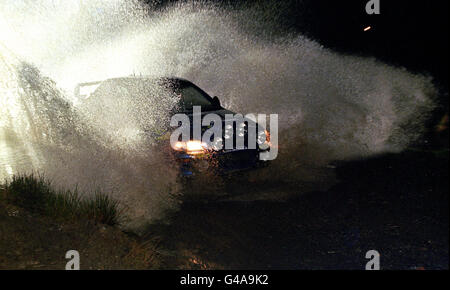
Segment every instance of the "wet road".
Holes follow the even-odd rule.
[[[365,255],[368,250],[380,251],[382,269],[448,269],[449,218],[448,213],[448,151],[442,156],[421,152],[409,152],[396,155],[390,155],[363,161],[348,163],[339,167],[337,171],[340,182],[327,191],[310,192],[282,202],[265,201],[237,202],[187,203],[171,218],[170,225],[152,225],[148,230],[147,238],[158,239],[168,254],[166,268],[211,269],[364,269],[367,262]]]

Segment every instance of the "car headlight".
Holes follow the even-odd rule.
[[[265,130],[263,131],[258,132],[257,143],[260,145],[264,144],[267,140],[267,136],[265,132]]]
[[[264,150],[269,148],[270,147],[271,147],[270,137],[270,133],[266,130],[258,132],[257,142],[260,147],[260,148]]]
[[[188,151],[194,152],[198,151],[202,151],[204,150],[204,146],[201,141],[188,141],[186,145],[187,152]]]
[[[190,140],[192,141],[184,142],[180,142],[180,141],[175,144],[174,149],[178,151],[185,151],[189,154],[199,154],[204,153],[207,149],[208,148],[207,144],[200,141],[194,140]]]
[[[270,144],[271,139],[270,132],[266,130],[265,131],[266,139],[266,143]]]
[[[215,151],[219,151],[219,150],[223,149],[223,139],[221,138],[216,138],[213,143],[212,146],[212,147]]]

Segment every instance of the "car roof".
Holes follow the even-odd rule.
[[[176,85],[177,86],[191,86],[196,88],[197,89],[209,99],[212,99],[205,91],[196,85],[192,82],[186,79],[178,77],[165,77],[145,76],[129,76],[127,77],[110,78],[100,83],[113,82],[123,82],[139,80],[143,81],[147,81],[156,82],[161,81],[167,83],[172,83]]]
[[[162,82],[166,84],[175,85],[175,87],[183,86],[192,86],[196,88],[202,92],[208,99],[212,99],[209,95],[200,88],[190,81],[186,79],[178,77],[168,76],[127,76],[125,77],[119,77],[111,78],[100,81],[80,83],[75,87],[74,92],[75,96],[88,98],[93,93],[97,92],[100,87],[107,84],[112,84],[129,83],[134,81],[151,82]],[[81,89],[85,87],[93,87],[92,91],[91,91],[86,94],[81,94]]]
[[[186,79],[178,77],[170,76],[161,77],[151,76],[126,76],[128,77],[123,77],[111,78],[104,80],[104,82],[109,81],[123,81],[134,80],[153,81],[176,81],[183,82],[192,83],[192,82]]]

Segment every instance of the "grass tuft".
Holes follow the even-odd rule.
[[[119,202],[110,198],[108,195],[97,191],[93,196],[84,196],[78,192],[78,189],[72,190],[55,190],[52,186],[50,181],[41,176],[32,175],[16,175],[12,177],[11,181],[7,181],[4,185],[0,187],[1,196],[11,203],[35,213],[55,218],[74,221],[81,220],[110,225],[119,225],[121,218],[121,212],[119,209]]]

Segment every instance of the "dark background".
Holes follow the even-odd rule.
[[[374,56],[393,65],[404,66],[413,71],[432,74],[437,84],[443,91],[448,91],[448,25],[448,17],[449,1],[443,0],[380,0],[381,6],[381,15],[368,15],[365,11],[365,7],[368,0],[289,0],[278,1],[268,0],[229,0],[223,1],[211,0],[213,2],[226,8],[237,9],[247,8],[264,11],[266,16],[273,18],[275,24],[280,31],[289,32],[300,32],[318,41],[325,46],[346,53]],[[179,0],[142,0],[158,10]],[[363,29],[370,25],[373,29],[365,33]],[[448,96],[442,101],[448,107]]]
[[[391,65],[404,67],[410,71],[433,77],[434,85],[439,89],[439,93],[435,100],[438,105],[426,125],[428,132],[416,145],[435,148],[448,147],[448,120],[444,126],[445,130],[436,134],[436,128],[448,114],[449,103],[448,86],[449,50],[448,31],[449,25],[448,21],[449,1],[445,0],[380,0],[381,14],[377,15],[367,15],[365,8],[368,0],[229,0],[221,1],[217,0],[203,1],[163,0],[140,0],[156,11],[181,2],[213,3],[227,10],[241,10],[246,9],[256,13],[249,15],[250,23],[244,24],[256,27],[259,34],[268,33],[270,37],[301,33],[325,46],[341,53],[370,57],[374,57]],[[372,26],[371,30],[364,32],[366,26]]]

